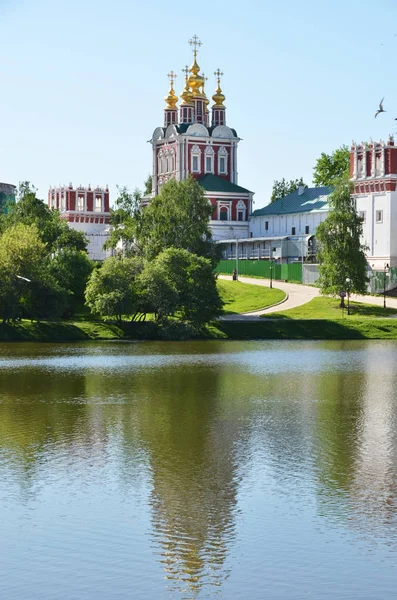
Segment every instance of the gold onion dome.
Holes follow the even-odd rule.
[[[203,77],[199,73],[200,69],[195,57],[193,64],[190,69],[191,74],[188,80],[189,85],[192,90],[193,96],[197,96],[200,95],[200,88],[204,85],[204,81]]]
[[[220,78],[223,74],[219,69],[213,74],[217,76],[217,81],[218,85],[215,93],[212,97],[212,98],[214,102],[214,107],[226,108],[225,107],[223,103],[225,100],[225,96],[222,92],[222,90],[220,87]]]
[[[172,70],[168,75],[168,76],[170,80],[170,88],[167,96],[164,98],[166,103],[166,107],[164,108],[168,109],[175,110],[178,99],[177,95],[175,94],[174,85],[174,81],[176,77],[176,76]]]
[[[192,102],[192,93],[189,87],[188,81],[188,77],[189,69],[187,65],[184,70],[183,68],[182,70],[185,74],[185,86],[180,96],[182,99],[182,104],[184,105],[193,103]]]

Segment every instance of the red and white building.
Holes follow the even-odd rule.
[[[87,249],[89,257],[94,260],[103,260],[112,254],[111,252],[103,250],[103,244],[107,241],[110,216],[109,197],[109,187],[103,188],[98,187],[94,188],[81,186],[74,188],[71,182],[68,186],[55,188],[51,187],[48,193],[48,205],[49,207],[60,211],[61,217],[68,222],[70,227],[85,233],[88,240],[88,245]]]
[[[195,35],[190,42],[194,49],[194,60],[192,66],[183,70],[185,74],[185,87],[181,94],[181,101],[178,109],[178,99],[174,90],[175,73],[170,72],[170,89],[166,101],[163,126],[155,129],[150,140],[153,148],[152,195],[145,198],[145,203],[158,194],[162,185],[172,178],[181,181],[191,175],[198,180],[213,208],[210,224],[214,240],[249,237],[248,216],[252,212],[253,192],[238,185],[237,150],[240,139],[235,130],[227,125],[226,116],[225,98],[220,87],[221,71],[216,70],[217,84],[211,109],[208,108],[210,102],[205,93],[205,77],[197,63],[197,47],[201,44]]]
[[[353,142],[351,152],[350,176],[354,184],[354,193],[357,211],[363,219],[363,237],[368,249],[366,254],[369,265],[376,270],[384,270],[386,266],[397,267],[397,150],[393,136],[389,136],[387,142],[383,141],[357,144]]]

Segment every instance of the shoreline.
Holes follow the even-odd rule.
[[[155,340],[163,341],[190,340],[299,340],[326,340],[383,339],[397,340],[397,319],[384,318],[349,320],[345,318],[338,320],[310,319],[264,319],[260,321],[234,321],[220,320],[212,323],[198,333],[193,332],[190,328],[178,323],[173,324],[168,328],[160,329],[154,322],[122,323],[91,321],[67,322],[57,322],[45,321],[38,323],[25,322],[14,324],[0,324],[0,343],[31,342],[47,342],[56,343],[90,341],[126,341]]]

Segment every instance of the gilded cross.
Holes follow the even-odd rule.
[[[197,35],[195,34],[189,42],[189,43],[194,49],[193,48],[194,57],[196,57],[197,53],[197,47],[200,47],[202,44]]]
[[[171,86],[172,86],[177,76],[172,69],[167,75],[170,81]]]
[[[214,72],[214,74],[217,78],[218,85],[220,85],[220,79],[223,75],[223,71],[222,73],[218,67],[217,71]]]
[[[185,73],[186,80],[188,78],[189,72],[189,68],[187,64],[185,67],[185,68],[182,69],[182,72]]]

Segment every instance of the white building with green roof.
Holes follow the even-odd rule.
[[[222,244],[224,258],[235,258],[237,246],[240,259],[270,259],[282,262],[302,261],[314,257],[315,251],[314,235],[318,226],[327,216],[329,211],[328,198],[332,191],[332,187],[307,188],[301,185],[296,191],[252,213],[249,218],[249,235],[244,239],[239,239],[237,243],[218,242]]]

